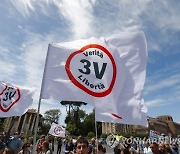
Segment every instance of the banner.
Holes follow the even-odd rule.
[[[65,128],[64,128],[61,126],[55,123],[52,123],[51,127],[49,131],[49,135],[50,134],[57,137],[65,137]]]
[[[144,105],[142,101],[142,95],[145,79],[147,56],[145,36],[143,32],[136,32],[132,33],[126,33],[114,34],[108,37],[95,38],[93,37],[89,39],[79,40],[57,44],[49,44],[48,53],[46,64],[42,92],[42,99],[55,99],[59,101],[82,101],[94,105],[96,110],[100,109],[102,113],[112,113],[122,118],[120,122],[124,122],[131,124],[135,119],[139,119],[137,125],[141,119],[146,123],[145,119],[141,117],[142,107]],[[123,112],[129,113],[131,115],[124,115]],[[99,117],[98,121],[102,121]],[[135,118],[131,119],[133,115]]]
[[[0,82],[0,117],[4,117],[19,116],[23,115],[27,110],[29,106],[31,106],[33,102],[33,98],[32,97],[34,93],[34,91],[27,89],[20,88],[13,85],[9,83],[5,83],[1,81]]]
[[[149,137],[151,139],[156,139],[158,142],[158,140],[160,137],[160,132],[154,130],[150,130]]]

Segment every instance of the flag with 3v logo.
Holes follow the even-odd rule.
[[[59,101],[82,101],[94,105],[97,109],[101,108],[101,111],[109,114],[115,117],[121,117],[117,119],[128,123],[128,118],[123,113],[130,109],[130,114],[132,115],[135,106],[132,101],[136,102],[139,107],[136,113],[141,112],[140,106],[142,105],[142,93],[144,85],[147,59],[146,42],[143,32],[136,32],[132,33],[125,33],[115,34],[108,37],[94,38],[79,40],[57,44],[50,44],[48,50],[45,71],[42,89],[42,99],[55,99]]]
[[[33,101],[32,97],[34,93],[34,90],[27,89],[21,88],[18,87],[8,83],[0,82],[0,117],[1,117],[20,116],[25,113],[29,106],[32,105]]]

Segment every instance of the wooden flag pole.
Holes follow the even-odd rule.
[[[37,115],[36,119],[35,128],[34,127],[35,131],[34,129],[33,145],[33,149],[32,154],[36,154],[36,148],[35,150],[36,146],[36,140],[38,131],[39,117],[41,103],[42,91],[42,90],[44,86],[44,79],[45,73],[47,62],[49,51],[49,46],[51,45],[48,45],[48,48],[45,62],[45,66],[44,70],[43,75],[41,86],[40,95],[38,105]]]

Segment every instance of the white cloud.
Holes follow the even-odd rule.
[[[26,1],[22,0],[14,0],[16,1],[12,0],[11,1],[11,2],[15,8],[16,8],[19,13],[25,17],[28,16],[30,16],[31,11],[34,11],[34,7],[32,3],[33,3],[34,0],[24,0]]]
[[[84,38],[88,36],[88,37],[93,35],[93,31],[95,30],[93,24],[93,19],[94,19],[92,14],[93,10],[93,5],[91,2],[91,1],[84,0],[80,0],[72,1],[62,0],[60,4],[58,5],[59,9],[64,17],[64,18],[70,22],[69,24],[71,31],[72,29],[72,34],[73,34],[75,38]]]
[[[180,82],[180,74],[174,74],[176,75],[169,76],[163,79],[161,78],[159,82],[159,80],[157,81],[156,79],[155,83],[151,83],[151,84],[149,83],[146,87],[145,92],[149,93],[153,91],[157,91],[161,89],[166,88],[172,87],[179,84]],[[150,79],[149,80],[150,82]]]
[[[11,63],[6,60],[1,60],[0,63],[0,67],[1,65],[0,70],[1,74],[0,75],[1,80],[4,80],[6,83],[6,80],[10,79],[15,73],[16,71],[16,66],[12,63]]]

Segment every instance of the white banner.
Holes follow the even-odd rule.
[[[115,34],[108,37],[94,38],[83,40],[79,40],[58,44],[50,44],[49,46],[42,91],[42,99],[55,99],[59,101],[67,100],[68,101],[82,101],[90,104],[95,105],[96,109],[101,109],[102,113],[112,113],[122,117],[123,121],[130,124],[135,119],[131,119],[133,115],[137,119],[142,119],[141,109],[144,105],[142,102],[142,95],[144,84],[147,59],[146,43],[144,33],[142,32],[136,32],[132,33],[125,33]],[[132,114],[124,116],[124,112]],[[127,112],[128,108],[131,112]],[[97,120],[101,120],[99,117]]]
[[[31,106],[33,102],[33,98],[32,97],[34,93],[34,90],[26,89],[17,87],[9,83],[5,83],[1,81],[0,82],[0,117],[4,117],[19,116],[23,115],[27,110],[29,106]]]
[[[65,137],[65,128],[64,128],[61,126],[55,123],[52,123],[51,127],[49,131],[49,135],[50,134],[57,137]]]

